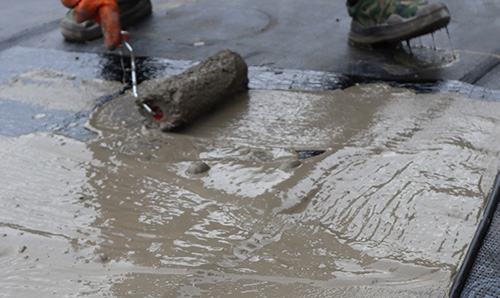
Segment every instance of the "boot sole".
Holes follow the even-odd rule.
[[[97,39],[103,36],[101,27],[97,24],[87,27],[81,24],[79,24],[65,18],[63,18],[60,24],[61,33],[65,39],[65,40],[70,41],[82,42]],[[120,15],[120,23],[123,28],[129,25],[134,24],[152,13],[152,6],[150,0],[141,0],[137,5],[137,6],[125,13]]]
[[[380,43],[385,43],[398,42],[431,33],[448,25],[450,21],[450,15],[449,11],[445,5],[440,3],[432,3],[423,8],[421,13],[400,23],[384,24],[369,26],[364,26],[354,19],[351,23],[351,29],[348,38],[349,43],[362,46],[373,45]]]

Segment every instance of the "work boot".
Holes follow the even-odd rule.
[[[69,41],[74,41],[81,42],[96,39],[102,37],[102,31],[100,26],[94,20],[90,20],[80,23],[76,23],[73,18],[73,9],[70,9],[62,20],[61,23],[61,32],[65,39]],[[122,28],[137,23],[138,21],[152,13],[152,6],[150,0],[117,0],[118,8],[119,6],[120,22]]]
[[[430,33],[447,26],[450,21],[450,14],[445,4],[441,3],[428,4],[419,0],[347,0],[347,6],[349,14],[352,18],[351,26],[348,38],[349,42],[358,45],[371,45],[386,42],[391,43],[409,39]]]

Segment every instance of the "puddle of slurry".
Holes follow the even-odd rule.
[[[0,274],[0,285],[7,296],[48,296],[177,297],[188,296],[247,297],[261,296],[282,297],[400,297],[445,296],[454,274],[472,238],[486,198],[499,166],[497,102],[470,99],[456,94],[421,94],[380,84],[372,84],[333,91],[315,92],[252,90],[230,101],[218,110],[176,133],[164,133],[144,128],[132,97],[127,93],[101,106],[91,117],[87,127],[97,133],[97,138],[81,141],[50,133],[35,133],[13,138],[0,137],[1,200],[4,207],[0,212],[0,261],[5,269]],[[319,158],[299,159],[299,151],[326,150]],[[201,161],[210,167],[202,173],[188,173],[190,166]]]

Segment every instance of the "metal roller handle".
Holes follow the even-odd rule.
[[[126,31],[121,31],[122,37],[122,42],[128,50],[130,52],[131,62],[131,70],[132,86],[133,96],[138,99],[137,80],[136,73],[135,54],[134,50],[130,44],[126,41],[129,37],[129,33]],[[143,108],[149,113],[153,115],[156,115],[153,111],[147,104],[143,103],[142,103]]]

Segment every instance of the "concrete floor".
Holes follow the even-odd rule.
[[[455,80],[492,89],[499,89],[498,76],[500,59],[500,46],[495,38],[497,29],[500,25],[497,16],[500,4],[475,1],[460,3],[453,1],[443,1],[450,9],[452,20],[449,26],[450,40],[444,30],[434,33],[434,40],[429,36],[412,40],[413,57],[406,46],[399,49],[360,49],[347,45],[346,38],[351,23],[343,1],[314,0],[305,2],[296,0],[277,0],[273,1],[249,0],[230,1],[224,0],[183,0],[179,1],[153,0],[154,14],[143,22],[128,29],[132,35],[132,43],[140,56],[196,61],[202,60],[221,49],[228,48],[241,54],[249,65],[286,69],[315,70],[367,78],[402,81],[441,80]],[[82,44],[65,43],[59,32],[58,22],[66,10],[59,2],[45,0],[43,7],[39,1],[29,0],[21,2],[9,0],[0,13],[0,51],[19,45],[32,48],[82,52],[106,52],[101,41]],[[33,3],[37,10],[27,10],[29,3]]]
[[[434,39],[429,35],[411,41],[413,57],[406,45],[396,48],[362,49],[346,44],[350,21],[343,1],[314,0],[306,2],[295,0],[277,0],[273,1],[249,0],[230,1],[224,0],[153,0],[153,15],[135,26],[126,29],[131,33],[131,43],[137,52],[139,81],[167,74],[176,74],[222,49],[228,48],[241,54],[249,66],[250,87],[264,89],[330,90],[347,87],[359,82],[382,80],[398,86],[409,87],[422,92],[449,91],[476,98],[500,99],[500,84],[497,78],[500,60],[500,48],[494,38],[499,22],[496,17],[500,4],[472,2],[460,3],[447,1],[452,17],[448,30],[452,38],[443,30],[434,34]],[[67,10],[59,1],[7,1],[0,13],[0,64],[3,68],[0,74],[0,84],[9,80],[32,68],[49,68],[78,75],[82,79],[94,78],[118,81],[124,78],[117,51],[109,53],[100,40],[84,43],[71,43],[64,41],[59,30],[59,22]],[[80,111],[85,114],[54,115],[54,123],[36,127],[30,119],[21,121],[12,111],[31,107],[20,107],[9,102],[3,102],[3,129],[3,134],[16,135],[32,131],[45,130],[49,127],[65,127],[68,135],[83,138],[87,133],[83,130],[77,133],[74,127],[66,127],[70,123],[85,121],[92,110]],[[118,96],[119,92],[112,92],[98,101],[103,102]],[[30,4],[37,9],[28,9]]]
[[[328,90],[342,88],[360,82],[381,80],[423,91],[450,91],[478,98],[500,100],[500,84],[496,76],[500,71],[500,47],[495,37],[500,23],[497,17],[500,7],[500,3],[481,1],[458,2],[449,0],[445,1],[453,17],[448,29],[451,38],[443,31],[411,41],[412,55],[406,45],[393,49],[362,49],[350,46],[346,43],[350,20],[343,1],[250,0],[153,0],[154,11],[151,17],[128,29],[132,35],[131,43],[137,51],[140,80],[167,74],[176,74],[222,49],[228,48],[241,54],[249,65],[250,88]],[[67,10],[56,0],[28,0],[22,1],[4,0],[0,12],[0,117],[0,135],[15,136],[38,131],[56,131],[82,140],[90,135],[83,125],[95,108],[119,96],[122,88],[116,86],[100,94],[100,79],[119,81],[122,75],[118,57],[106,51],[101,40],[85,43],[69,43],[64,41],[59,31],[59,21]],[[31,84],[39,86],[48,83],[45,79],[33,82],[34,73],[25,74],[34,68],[55,70],[77,75],[75,89],[80,84],[90,84],[97,89],[93,96],[82,99],[90,105],[77,106],[74,110],[48,106],[35,108],[27,102],[5,99],[1,94],[8,94],[15,98],[15,89],[24,89]],[[64,102],[65,98],[56,98],[57,102]],[[16,85],[19,80],[25,85]]]

